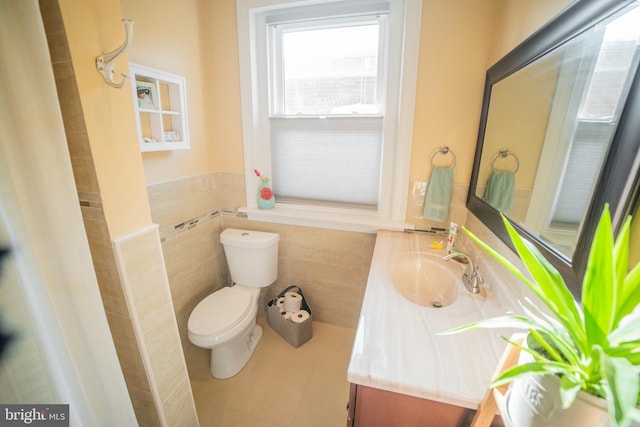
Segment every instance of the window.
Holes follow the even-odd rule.
[[[259,0],[238,0],[238,22],[248,215],[258,219],[289,223],[312,223],[337,228],[373,231],[380,227],[404,227],[404,222],[417,64],[417,53],[421,2],[417,0],[360,1],[298,2]],[[275,209],[269,212],[256,210],[254,168],[271,178],[277,203]]]
[[[383,48],[385,15],[367,15],[346,20],[342,18],[298,23],[269,25],[270,42],[269,51],[273,53],[270,69],[271,112],[269,118],[271,149],[271,173],[278,200],[282,202],[356,207],[374,210],[378,208],[381,162],[383,121],[381,94],[384,83],[384,72],[380,69],[384,59]]]
[[[271,116],[319,116],[353,114],[381,114],[382,73],[379,69],[384,60],[380,39],[384,37],[384,14],[354,19],[337,19],[314,23],[276,24],[269,25],[271,46],[274,55],[270,71],[272,76],[271,83],[273,91]]]

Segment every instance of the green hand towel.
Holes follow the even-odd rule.
[[[423,214],[424,218],[434,220],[441,222],[445,222],[449,216],[450,203],[452,195],[454,168],[442,168],[434,167],[432,171],[425,198]]]
[[[507,213],[511,210],[513,203],[515,187],[515,173],[498,171],[494,170],[489,180],[485,191],[484,200],[500,212]]]

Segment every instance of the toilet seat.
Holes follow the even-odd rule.
[[[191,314],[188,321],[188,331],[190,336],[208,340],[218,341],[221,336],[239,324],[251,312],[252,302],[251,294],[239,287],[225,287],[207,296],[197,305]]]

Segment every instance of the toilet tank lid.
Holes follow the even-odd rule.
[[[263,232],[228,228],[221,233],[220,238],[222,245],[229,245],[238,247],[255,248],[265,248],[276,244],[279,240],[279,235],[276,233]]]

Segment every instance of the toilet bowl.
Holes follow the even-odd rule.
[[[246,288],[240,285],[231,287],[225,287],[211,294],[199,303],[190,315],[188,323],[188,333],[190,341],[197,346],[204,348],[210,348],[212,352],[210,371],[214,377],[222,379],[230,378],[241,370],[250,358],[262,335],[262,328],[256,324],[256,318],[260,288]]]
[[[217,290],[198,303],[190,315],[188,322],[188,336],[191,342],[199,347],[211,349],[210,373],[214,378],[224,379],[232,377],[244,367],[252,355],[262,336],[262,328],[256,324],[256,319],[261,288],[268,286],[277,279],[277,250],[279,238],[277,234],[234,229],[227,229],[221,233],[221,239],[234,285]]]

